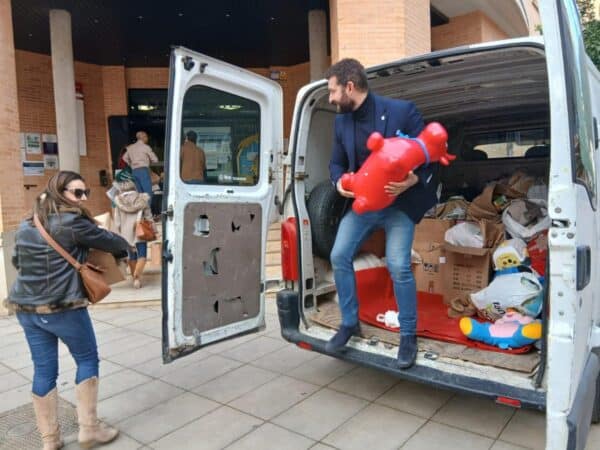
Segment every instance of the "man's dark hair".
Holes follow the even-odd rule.
[[[197,140],[197,136],[196,132],[192,131],[188,131],[186,134],[186,138],[191,142],[195,144],[196,144]]]
[[[368,91],[368,85],[367,76],[364,68],[360,62],[355,59],[349,58],[344,58],[333,65],[328,69],[325,75],[326,80],[334,76],[337,78],[338,84],[345,86],[350,81],[352,81],[355,87],[360,91]]]

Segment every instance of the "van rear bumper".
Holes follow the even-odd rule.
[[[486,397],[496,401],[500,398],[505,398],[518,401],[523,408],[545,411],[546,397],[543,391],[523,389],[504,384],[467,376],[452,374],[429,367],[415,366],[407,370],[401,370],[395,366],[395,359],[362,351],[349,347],[343,352],[328,353],[325,349],[326,341],[302,333],[299,329],[300,316],[298,292],[290,290],[283,290],[277,293],[277,304],[282,336],[285,340],[297,344],[301,344],[301,348],[309,348],[314,351],[354,363],[381,370],[400,378],[430,385],[436,387]]]

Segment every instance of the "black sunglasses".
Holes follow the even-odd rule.
[[[67,191],[73,194],[77,199],[81,199],[84,195],[88,198],[90,197],[90,189],[82,189],[76,188],[78,189],[65,189],[65,191]]]

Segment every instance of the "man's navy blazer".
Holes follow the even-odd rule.
[[[411,137],[417,137],[424,127],[424,120],[413,102],[383,97],[373,94],[375,105],[375,131],[379,132],[385,137],[396,137],[398,131]],[[402,210],[417,224],[428,210],[437,203],[435,175],[437,164],[418,167],[414,172],[419,178],[419,182],[414,186],[398,196],[393,204]],[[331,180],[335,185],[340,177],[347,172],[356,172],[359,168],[356,160],[355,139],[353,116],[351,112],[336,115],[333,151],[329,167]]]

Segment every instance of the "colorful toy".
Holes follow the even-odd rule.
[[[527,245],[524,241],[518,238],[514,238],[506,241],[499,245],[493,254],[493,261],[496,270],[500,270],[517,267],[524,263],[528,256]]]
[[[463,317],[459,323],[460,328],[464,335],[470,339],[478,341],[504,349],[517,348],[532,344],[541,338],[542,334],[542,326],[540,321],[516,312],[507,312],[503,317],[499,319],[494,323],[486,322],[482,323],[469,317]]]
[[[439,162],[444,165],[448,165],[450,161],[455,159],[454,155],[447,153],[447,133],[443,126],[435,121],[426,126],[417,138],[395,137],[384,139],[380,133],[375,132],[370,135],[367,141],[367,148],[372,152],[359,170],[355,173],[347,173],[342,176],[341,181],[342,187],[346,190],[354,192],[355,198],[352,208],[357,214],[380,210],[388,206],[394,201],[395,197],[386,193],[384,187],[390,182],[397,182],[405,180],[409,172],[424,164]]]

